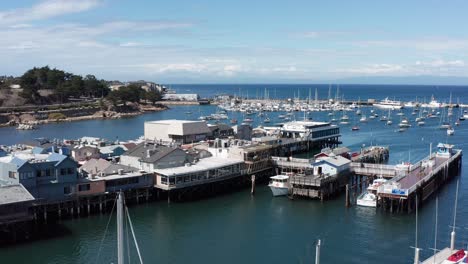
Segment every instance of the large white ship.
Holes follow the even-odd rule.
[[[380,108],[387,109],[401,109],[405,106],[404,105],[401,101],[396,101],[388,99],[388,97],[378,102],[373,104],[373,106]]]

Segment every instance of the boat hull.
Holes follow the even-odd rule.
[[[286,187],[278,187],[269,185],[270,188],[272,192],[273,196],[286,196],[288,193],[288,188]]]

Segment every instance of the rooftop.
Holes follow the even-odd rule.
[[[155,170],[156,173],[168,176],[179,175],[188,173],[192,173],[210,170],[220,168],[231,165],[243,163],[243,160],[237,159],[226,159],[214,157],[209,157],[211,158],[206,158],[202,159],[195,164],[189,166],[185,166],[163,169]]]
[[[4,205],[14,203],[31,201],[35,199],[34,198],[22,185],[8,185],[6,186],[0,186],[0,205]]]
[[[161,120],[159,121],[149,121],[144,124],[155,124],[166,125],[168,126],[167,131],[167,135],[179,135],[181,136],[186,135],[201,134],[205,134],[212,133],[208,127],[206,122],[204,121],[177,120]]]

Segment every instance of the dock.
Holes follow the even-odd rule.
[[[395,166],[395,170],[396,176],[389,181],[379,187],[377,192],[378,200],[378,205],[385,210],[401,212],[405,211],[410,212],[416,207],[416,199],[419,206],[432,195],[441,186],[450,179],[460,174],[462,159],[462,150],[453,149],[453,145],[443,144],[439,144],[437,152],[430,155],[426,158],[415,164],[400,164]]]

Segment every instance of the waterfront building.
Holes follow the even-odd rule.
[[[182,166],[188,162],[190,162],[190,156],[183,150],[179,148],[167,146],[160,145],[156,143],[152,142],[145,142],[139,144],[134,148],[124,153],[120,158],[120,164],[132,167],[151,172],[155,171],[157,169],[161,169]]]
[[[337,156],[333,154],[330,154],[329,157],[319,159],[313,163],[312,163],[314,174],[315,175],[322,175],[322,174],[331,176],[336,175],[347,172],[349,172],[350,168],[351,161],[341,156]]]
[[[71,155],[73,159],[80,163],[82,163],[87,160],[92,159],[96,159],[101,157],[101,154],[99,150],[96,146],[86,145],[78,145],[72,148]]]
[[[29,151],[14,152],[4,157],[0,158],[0,181],[9,184],[21,184],[37,199],[41,199],[49,201],[54,201],[65,200],[74,194],[77,177],[77,163],[70,157],[56,153],[44,154],[33,154]]]
[[[109,159],[118,158],[127,150],[124,146],[120,145],[111,145],[107,146],[99,147],[100,157],[104,159]]]
[[[29,209],[32,205],[32,202],[36,199],[20,184],[15,184],[11,185],[0,185],[0,225],[6,224],[10,224],[18,221],[29,220],[31,216],[29,213]]]
[[[208,157],[192,163],[188,163],[182,166],[172,168],[160,169],[155,169],[156,177],[155,187],[165,190],[169,190],[182,188],[216,182],[217,182],[245,175],[244,166],[244,161],[240,159],[229,159],[214,157]]]
[[[202,141],[206,139],[211,135],[211,131],[205,121],[172,120],[161,120],[159,121],[149,121],[144,123],[144,138],[148,140],[157,140],[165,142],[174,142],[184,144]]]
[[[226,124],[222,123],[218,123],[220,124],[208,124],[208,128],[209,128],[211,132],[210,137],[211,139],[220,138],[224,138],[232,136],[234,136],[234,129],[230,126]]]
[[[101,159],[98,160],[94,159],[88,161],[80,168],[81,176],[80,180],[77,184],[77,192],[78,196],[87,196],[107,192],[113,192],[121,190],[123,191],[131,189],[137,189],[151,187],[153,186],[154,180],[153,174],[139,169],[137,168],[114,163]]]

